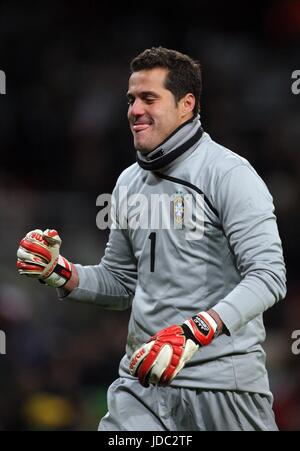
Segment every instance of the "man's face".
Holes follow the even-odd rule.
[[[129,79],[129,86],[127,96],[129,101],[128,118],[134,139],[134,148],[140,151],[146,153],[154,149],[172,133],[175,129],[192,116],[192,112],[187,114],[184,105],[184,99],[180,100],[177,105],[174,96],[169,90],[165,88],[164,83],[168,70],[164,68],[153,68],[132,73]]]

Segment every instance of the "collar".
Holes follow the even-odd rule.
[[[163,168],[180,156],[200,140],[203,133],[199,115],[182,124],[165,140],[155,149],[147,154],[143,154],[139,151],[136,152],[136,158],[138,163],[143,169],[153,171]]]

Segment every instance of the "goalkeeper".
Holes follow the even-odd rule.
[[[149,200],[152,195],[166,194],[174,200],[166,214],[174,219],[173,227],[133,227],[134,207],[128,203],[125,225],[119,208],[114,211],[115,224],[111,229],[104,256],[98,266],[73,265],[60,255],[60,237],[55,230],[36,230],[28,233],[19,245],[17,265],[19,272],[57,288],[60,299],[97,304],[106,309],[131,309],[126,353],[120,363],[119,378],[108,388],[108,412],[100,423],[99,429],[112,431],[127,430],[177,431],[206,430],[277,430],[262,345],[265,338],[263,312],[285,296],[285,268],[272,198],[266,186],[248,161],[213,141],[202,128],[199,115],[199,104],[201,89],[200,65],[188,56],[175,51],[159,47],[146,50],[132,60],[128,91],[128,119],[133,136],[137,162],[125,170],[119,178],[113,193],[115,206],[125,205],[118,189],[125,186],[129,195],[142,195]],[[188,206],[193,209],[194,231],[188,230]],[[194,207],[199,195],[203,201],[200,209]],[[186,201],[188,195],[192,197],[194,208]],[[149,201],[149,215],[155,214]]]

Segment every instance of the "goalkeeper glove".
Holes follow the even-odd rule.
[[[185,365],[194,355],[201,346],[208,345],[218,333],[217,328],[217,324],[213,318],[206,312],[200,312],[197,315],[186,321],[181,325],[174,325],[162,330],[155,335],[145,344],[134,353],[130,361],[129,370],[132,376],[138,377],[140,384],[146,387],[150,384],[168,385]]]
[[[56,288],[61,287],[70,279],[72,272],[72,268],[71,263],[59,254],[60,247],[62,242],[56,230],[52,230],[48,229],[44,231],[37,229],[28,233],[20,242],[17,254],[18,259],[16,264],[18,271],[21,275],[26,275],[30,277],[36,278],[43,283]]]

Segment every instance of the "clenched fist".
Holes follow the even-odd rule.
[[[149,341],[136,351],[131,358],[129,369],[131,375],[138,377],[139,381],[143,386],[147,387],[151,384],[158,385],[169,385],[178,373],[192,358],[201,346],[209,345],[218,332],[217,322],[206,312],[201,312],[179,325],[173,325],[162,330],[148,340]]]
[[[70,262],[60,255],[61,238],[59,236],[57,231],[48,229],[44,231],[37,229],[28,233],[20,242],[16,257],[18,257],[16,266],[20,274],[39,279],[42,282],[54,287],[61,287],[70,279],[72,272],[72,267]]]

